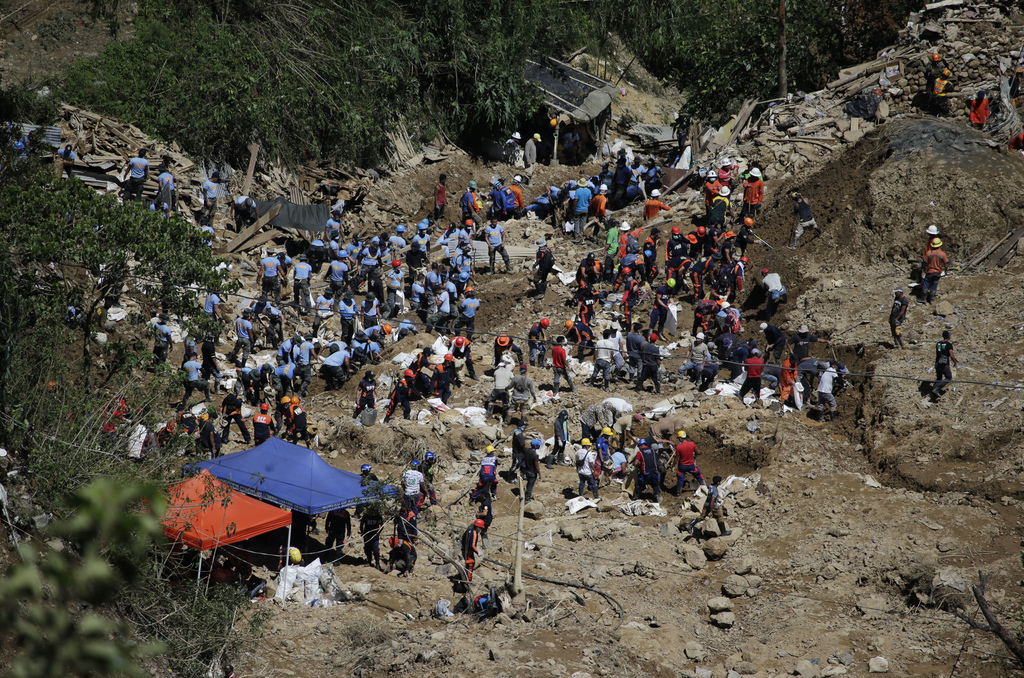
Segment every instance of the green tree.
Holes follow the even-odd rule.
[[[164,649],[158,643],[134,643],[131,627],[98,612],[123,590],[141,581],[143,563],[159,530],[157,516],[163,512],[163,496],[153,487],[125,487],[108,480],[100,480],[76,493],[69,504],[73,516],[55,526],[51,535],[62,538],[78,552],[22,544],[18,549],[19,561],[0,582],[0,633],[17,653],[5,675],[11,678],[63,678],[67,676],[146,675],[136,661]]]

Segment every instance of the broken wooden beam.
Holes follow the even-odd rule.
[[[227,245],[225,249],[226,252],[234,252],[250,238],[277,216],[281,208],[281,204],[274,204],[266,214],[262,216],[252,225],[246,228]]]

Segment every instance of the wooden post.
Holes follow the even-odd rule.
[[[516,536],[515,558],[513,588],[513,594],[517,596],[523,592],[522,575],[523,542],[522,535],[524,519],[525,503],[523,476],[520,473],[519,480],[519,495],[520,501],[518,522]]]
[[[259,145],[255,144],[249,144],[248,147],[251,153],[246,176],[242,189],[242,195],[248,196],[253,176],[258,153],[259,149]]]

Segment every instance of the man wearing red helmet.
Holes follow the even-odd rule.
[[[389,407],[386,415],[384,419],[384,423],[388,422],[394,414],[396,407],[401,407],[403,411],[403,416],[407,421],[410,417],[411,412],[410,395],[418,399],[423,397],[412,383],[416,375],[411,369],[406,369],[403,375],[396,384],[391,394]]]
[[[545,332],[550,325],[549,318],[542,318],[531,326],[528,337],[529,357],[529,362],[530,366],[537,366],[537,357],[543,363],[546,353]]]
[[[458,376],[458,369],[465,365],[469,378],[476,380],[477,379],[470,347],[471,341],[464,337],[458,336],[453,339],[451,353],[455,360],[456,370],[456,383],[462,383]]]

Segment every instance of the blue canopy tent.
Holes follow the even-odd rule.
[[[207,470],[225,484],[245,494],[294,510],[314,515],[367,502],[373,499],[370,488],[362,487],[359,474],[337,469],[326,462],[313,450],[272,437],[265,442],[249,450],[231,454],[197,464],[199,468]],[[394,487],[388,486],[383,489],[390,494],[394,494]]]

